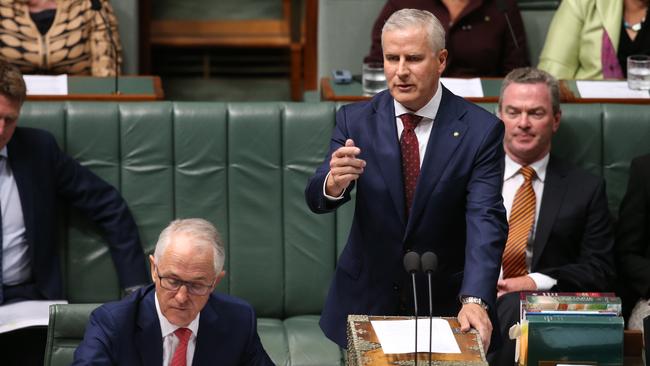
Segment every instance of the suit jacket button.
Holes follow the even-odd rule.
[[[399,285],[397,283],[393,283],[393,289],[394,291],[398,291],[399,289]]]

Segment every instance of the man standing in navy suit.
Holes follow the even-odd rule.
[[[184,366],[188,365],[259,366],[274,365],[262,346],[258,335],[255,313],[250,305],[239,299],[212,292],[226,273],[222,271],[225,258],[224,248],[217,230],[210,223],[202,219],[174,220],[160,235],[153,256],[149,256],[153,285],[141,289],[119,302],[108,303],[93,311],[82,342],[75,352],[74,365],[143,365]]]
[[[439,79],[446,66],[448,54],[444,47],[445,33],[439,21],[429,12],[403,8],[388,19],[382,31],[385,73],[389,89],[378,94],[369,101],[343,106],[338,112],[329,155],[310,180],[305,192],[308,205],[316,213],[331,212],[349,200],[352,189],[356,186],[356,208],[347,244],[340,257],[322,315],[320,324],[326,335],[341,346],[346,347],[346,319],[349,314],[390,315],[406,315],[414,307],[407,274],[402,267],[402,258],[407,251],[423,252],[432,251],[438,255],[439,265],[433,287],[433,312],[440,316],[458,316],[462,330],[477,329],[486,349],[490,345],[495,314],[496,286],[508,229],[501,194],[503,167],[503,125],[495,116],[455,95],[441,85]],[[419,296],[419,309],[428,309],[427,296]],[[423,295],[426,281],[419,279]]]

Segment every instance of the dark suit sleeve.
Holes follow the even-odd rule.
[[[124,288],[147,283],[148,279],[143,250],[139,238],[138,229],[126,203],[117,190],[59,149],[51,135],[46,135],[49,137],[44,140],[47,145],[46,149],[52,162],[54,179],[57,193],[65,201],[79,210],[102,229],[109,245],[113,261],[116,267],[120,284]]]
[[[649,209],[650,205],[650,197],[648,193],[650,185],[650,154],[643,159],[633,159],[631,166],[627,190],[620,207],[616,241],[616,247],[621,273],[626,285],[633,289],[637,296],[645,298],[650,297],[650,260],[647,255],[650,245],[650,235],[649,231],[650,215]]]
[[[91,313],[90,319],[86,327],[84,338],[75,351],[73,365],[85,366],[90,365],[96,366],[103,365],[117,365],[111,356],[115,352],[112,348],[113,343],[111,340],[111,335],[115,335],[114,331],[115,327],[110,314],[101,307]]]
[[[501,194],[503,180],[504,158],[504,152],[502,144],[504,132],[503,124],[498,122],[488,131],[476,158],[471,178],[468,185],[466,209],[467,238],[466,245],[463,283],[460,294],[479,297],[488,303],[493,310],[496,299],[496,285],[500,271],[501,259],[507,236],[507,222]]]
[[[249,335],[248,342],[239,364],[242,366],[273,366],[274,364],[266,352],[261,343],[257,330],[257,325],[256,316],[254,310],[249,305],[250,316]]]
[[[323,195],[323,186],[329,170],[329,165],[332,154],[339,148],[345,145],[346,140],[351,137],[347,130],[346,107],[341,107],[336,115],[336,125],[333,131],[328,154],[320,167],[316,171],[313,176],[309,179],[305,192],[305,196],[307,204],[312,211],[316,213],[324,213],[332,211],[350,200],[350,193],[356,184],[353,181],[344,192],[342,199],[334,201],[330,200]]]
[[[568,250],[573,247],[578,251],[574,257],[563,259],[567,262],[561,265],[542,268],[539,272],[547,275],[557,280],[557,291],[604,291],[611,290],[612,282],[615,275],[613,255],[614,241],[610,213],[608,207],[604,180],[599,177],[596,185],[577,182],[582,190],[591,189],[589,202],[584,211],[585,217],[584,226],[576,222],[572,222],[573,228],[568,228],[565,234],[559,232],[555,235],[564,235],[570,238],[568,231],[582,231],[579,246],[574,246],[572,242],[558,243]],[[552,254],[570,256],[565,252]],[[576,199],[575,197],[567,196],[566,200]],[[559,219],[556,219],[556,226]]]

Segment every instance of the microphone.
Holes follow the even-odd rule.
[[[421,257],[421,263],[422,269],[427,275],[428,283],[429,305],[429,366],[431,365],[432,357],[431,349],[432,329],[432,318],[433,314],[432,307],[432,275],[437,269],[438,263],[438,259],[436,254],[429,251],[424,253]]]
[[[119,89],[118,78],[119,72],[118,59],[117,48],[114,41],[113,36],[112,30],[108,21],[105,15],[102,11],[102,4],[100,0],[91,0],[91,10],[98,12],[101,17],[104,24],[106,28],[109,39],[110,44],[113,52],[114,60],[115,73],[114,80],[114,94],[119,94]]]
[[[497,0],[496,2],[496,6],[499,11],[503,12],[506,22],[510,32],[510,34],[516,48],[520,48],[517,40],[508,15],[507,12],[508,9],[505,0]]]
[[[415,278],[415,274],[420,271],[420,257],[418,253],[411,251],[406,253],[403,259],[404,267],[407,273],[411,275],[413,291],[414,303],[415,327],[415,345],[414,362],[414,366],[417,366],[417,349],[418,327],[418,306],[416,284]]]

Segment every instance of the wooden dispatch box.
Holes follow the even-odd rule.
[[[394,316],[383,316],[349,315],[347,325],[348,341],[347,366],[379,366],[414,365],[413,353],[403,354],[385,354],[383,351],[371,324],[372,320],[399,320],[412,319],[412,317]],[[480,337],[477,331],[473,329],[466,333],[460,332],[460,324],[456,318],[442,318],[448,321],[461,350],[461,354],[449,354],[431,353],[432,365],[441,366],[455,366],[459,365],[476,366],[488,366]],[[418,352],[418,365],[428,365],[429,352]]]

